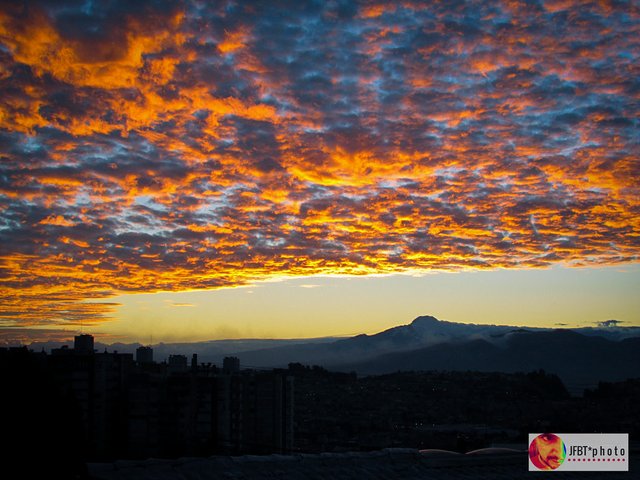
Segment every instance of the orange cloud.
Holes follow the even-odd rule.
[[[249,37],[249,33],[247,29],[242,28],[232,32],[226,32],[223,41],[218,44],[218,49],[224,54],[233,53],[242,48],[244,48]]]
[[[138,83],[141,68],[144,64],[143,55],[160,51],[170,45],[180,44],[184,39],[174,31],[181,21],[180,15],[169,18],[153,32],[147,32],[142,24],[132,19],[125,20],[124,38],[112,38],[107,41],[87,45],[82,42],[64,38],[63,34],[57,31],[46,14],[37,7],[16,18],[4,13],[0,18],[0,34],[11,49],[16,60],[32,67],[38,75],[50,74],[59,80],[79,86],[85,86],[109,89],[133,87]]]
[[[73,226],[76,224],[71,221],[66,219],[63,215],[51,215],[45,219],[39,222],[44,225],[69,226]]]
[[[118,292],[220,288],[288,275],[393,273],[428,269],[541,268],[557,263],[574,265],[637,262],[639,226],[636,68],[638,52],[632,41],[639,17],[609,5],[545,2],[544,8],[526,8],[514,1],[494,5],[475,1],[454,8],[446,2],[385,6],[373,3],[351,10],[324,3],[313,16],[298,6],[219,8],[218,4],[184,4],[162,13],[143,3],[97,6],[93,16],[72,6],[58,10],[45,5],[0,12],[0,90],[0,141],[3,145],[0,166],[0,296],[0,318],[7,325],[62,325],[111,319],[113,306],[83,299],[104,299]]]

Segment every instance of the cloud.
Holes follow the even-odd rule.
[[[84,8],[73,2],[36,2],[4,9],[0,16],[0,152],[0,270],[0,320],[7,326],[64,325],[110,319],[114,306],[98,302],[119,292],[163,291],[238,286],[273,277],[327,274],[370,274],[477,268],[544,268],[556,263],[578,266],[637,262],[640,243],[638,108],[638,14],[624,2],[460,2],[384,4],[379,2],[280,2],[261,3],[111,2]]]
[[[614,327],[618,326],[623,323],[625,323],[623,321],[615,320],[608,320],[604,321],[598,322],[595,324],[599,327],[607,328],[608,327]]]
[[[166,301],[168,307],[176,307],[178,308],[193,307],[197,305],[190,303],[182,303],[178,302]]]

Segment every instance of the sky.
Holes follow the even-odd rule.
[[[640,307],[636,293],[640,284],[640,5],[634,1],[457,1],[435,2],[315,1],[216,2],[194,1],[22,1],[0,7],[0,333],[34,339],[81,330],[117,339],[182,339],[257,337],[301,337],[371,333],[428,313],[452,321],[525,325],[579,325],[612,319],[640,326]]]

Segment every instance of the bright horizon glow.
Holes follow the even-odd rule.
[[[83,330],[100,338],[145,343],[153,342],[192,341],[245,338],[308,338],[376,333],[395,326],[409,323],[419,315],[432,315],[439,319],[453,322],[537,327],[568,328],[594,326],[598,322],[613,319],[621,321],[623,326],[640,326],[640,298],[635,294],[640,283],[640,264],[594,268],[554,267],[550,269],[482,271],[432,274],[421,276],[398,275],[369,277],[320,276],[260,282],[250,286],[220,290],[120,295],[110,300],[121,304],[114,313],[116,320]]]

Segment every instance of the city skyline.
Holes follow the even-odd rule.
[[[634,2],[541,1],[404,2],[399,6],[376,2],[134,2],[37,2],[0,8],[0,312],[0,334],[38,340],[82,332],[117,341],[190,341],[225,338],[300,338],[375,333],[425,314],[456,322],[526,326],[587,326],[614,319],[624,326],[640,326],[640,280],[639,61],[640,15]]]

